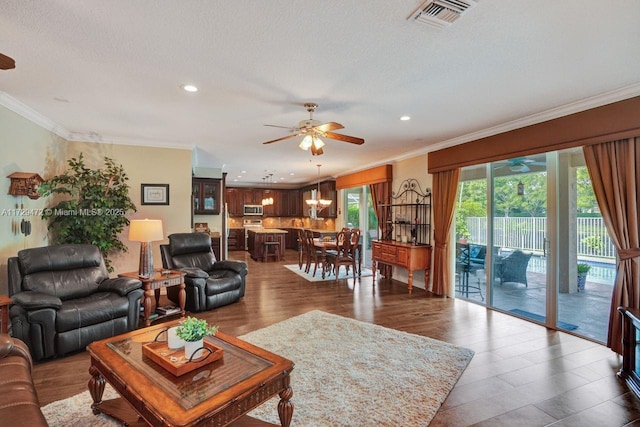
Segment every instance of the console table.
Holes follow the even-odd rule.
[[[408,290],[411,294],[413,285],[413,271],[418,270],[425,270],[425,290],[427,290],[429,281],[431,260],[431,245],[418,245],[393,241],[372,241],[372,248],[373,280],[375,284],[375,277],[378,264],[385,264],[405,268],[408,270]],[[388,277],[391,278],[391,273]]]

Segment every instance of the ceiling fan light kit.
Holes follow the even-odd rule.
[[[274,127],[281,127],[289,129],[293,134],[273,140],[263,142],[263,144],[268,144],[279,141],[300,136],[304,136],[303,140],[300,142],[299,147],[304,150],[310,150],[312,155],[314,156],[323,154],[323,148],[326,144],[321,138],[326,138],[350,143],[360,145],[364,144],[364,139],[341,134],[334,133],[331,131],[344,128],[344,126],[335,122],[322,123],[313,119],[313,114],[318,105],[314,103],[305,103],[304,105],[310,115],[310,119],[300,121],[297,127],[289,127],[274,125],[264,125]]]

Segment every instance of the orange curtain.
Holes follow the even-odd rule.
[[[640,284],[640,240],[638,220],[640,213],[640,147],[639,149],[640,137],[615,141],[583,147],[584,156],[596,198],[609,234],[618,253],[617,270],[611,303],[607,344],[615,352],[622,354],[622,333],[621,316],[616,307],[639,308]]]
[[[390,218],[390,207],[380,207],[380,204],[390,204],[391,188],[391,183],[387,181],[387,182],[378,183],[369,185],[370,191],[372,198],[372,202],[375,208],[374,211],[379,222],[381,218]],[[391,234],[392,232],[390,224],[381,224],[378,222],[380,233],[379,240],[387,240],[391,239]],[[388,277],[392,266],[384,264],[378,264],[380,272],[384,277]],[[387,212],[381,210],[386,208]]]
[[[438,295],[452,295],[451,285],[452,285],[450,266],[450,253],[447,243],[454,215],[454,210],[460,169],[454,169],[435,173],[433,177],[433,198],[434,246],[432,292]]]

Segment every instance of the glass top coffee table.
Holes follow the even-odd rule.
[[[280,398],[278,412],[282,426],[289,426],[293,413],[294,406],[290,400],[293,394],[290,384],[290,373],[294,366],[293,362],[249,343],[219,332],[213,337],[205,338],[212,344],[223,349],[222,358],[183,375],[176,376],[144,355],[142,349],[143,344],[167,338],[164,330],[180,322],[176,321],[146,328],[92,343],[87,348],[91,358],[89,390],[93,400],[92,407],[94,414],[103,413],[125,423],[139,423],[143,421],[154,426],[227,425],[277,394]],[[102,396],[107,381],[122,397],[108,401],[102,401]],[[132,408],[138,418],[131,420]]]

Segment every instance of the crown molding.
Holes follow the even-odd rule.
[[[543,122],[616,102],[631,98],[640,95],[640,83],[631,85],[570,103],[528,116],[447,140],[434,144],[419,150],[404,154],[394,160],[401,160],[434,151],[491,136]]]
[[[4,92],[0,92],[0,104],[10,110],[26,119],[68,141],[70,133],[69,131],[52,120],[26,105]]]

